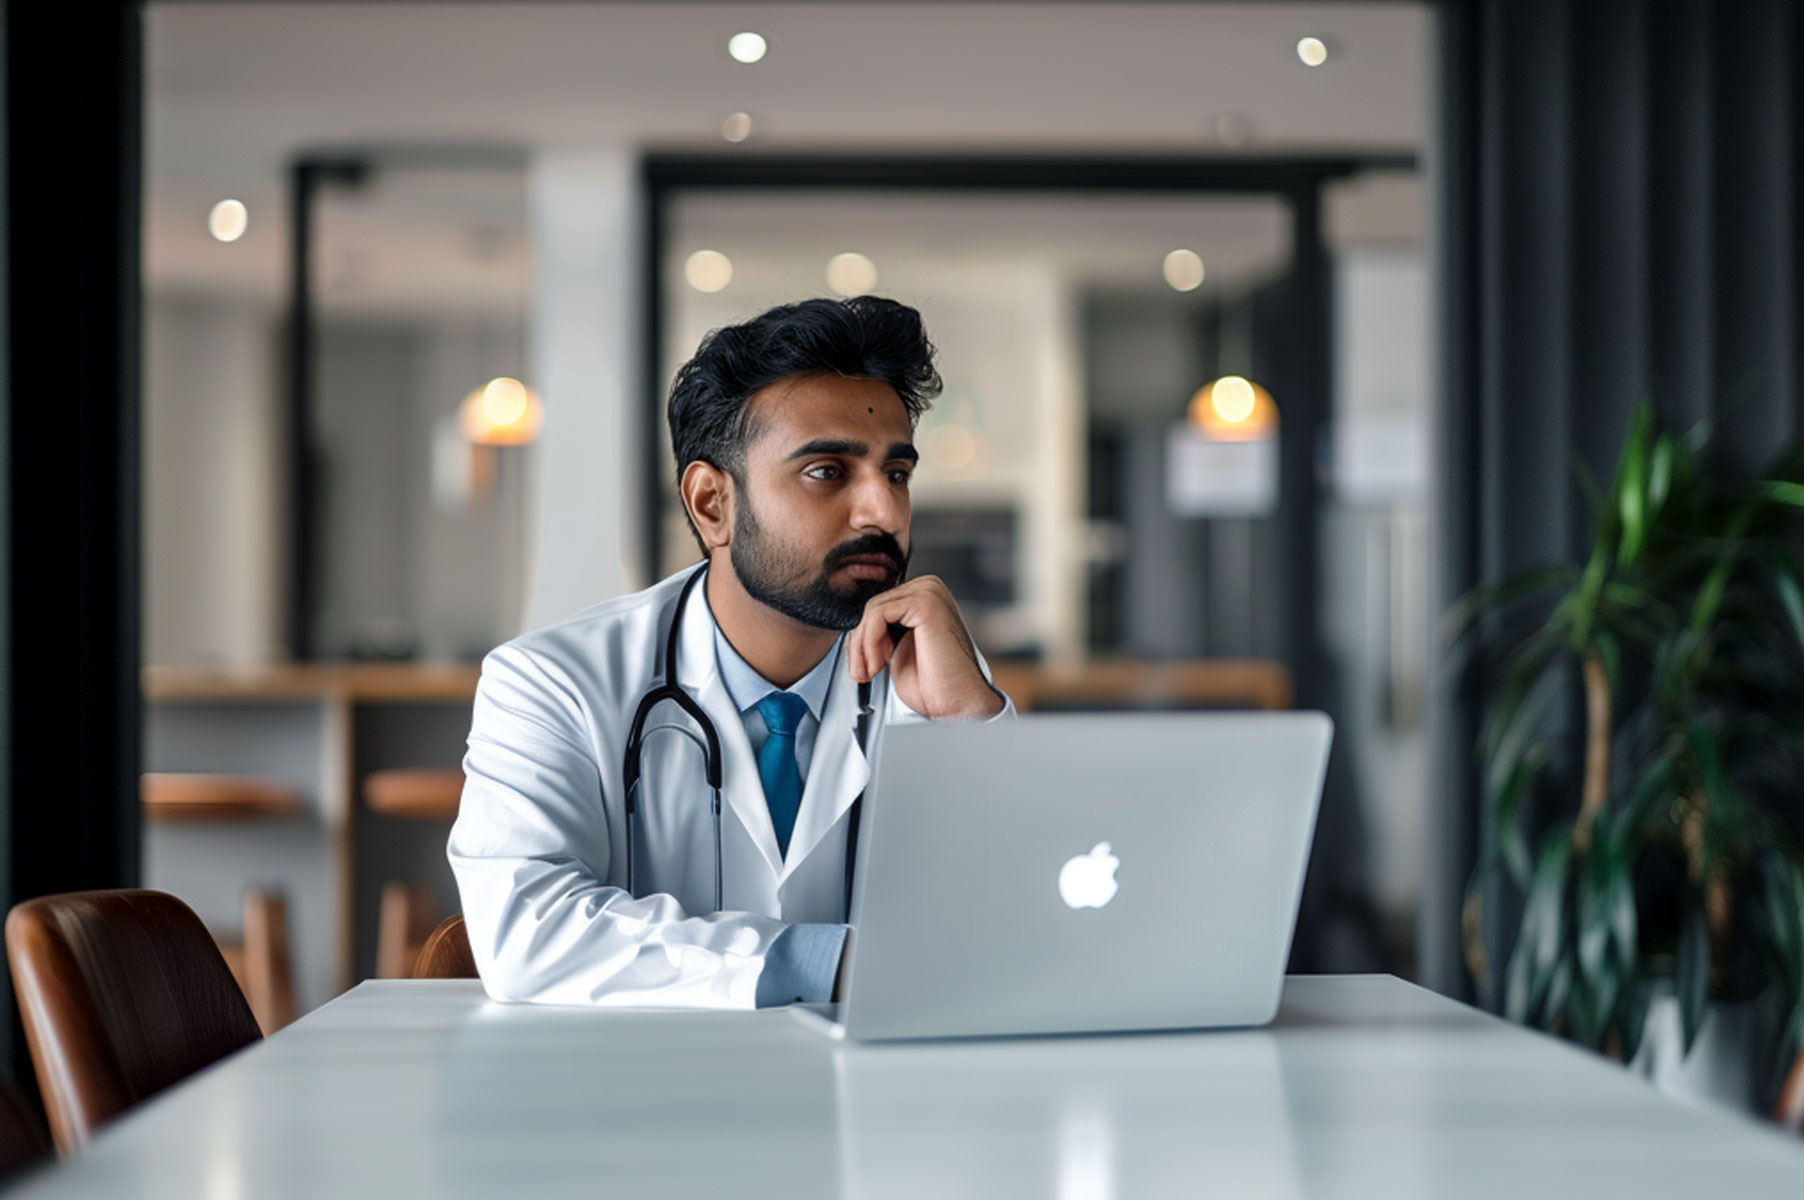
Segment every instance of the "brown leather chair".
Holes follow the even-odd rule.
[[[411,977],[415,979],[473,979],[479,977],[463,919],[462,915],[446,918],[428,937],[413,965]]]
[[[6,950],[30,1050],[57,1149],[68,1156],[118,1113],[261,1037],[255,1018],[210,934],[192,910],[173,896],[147,889],[68,893],[24,902],[12,910],[5,923]]]

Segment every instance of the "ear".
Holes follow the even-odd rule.
[[[694,461],[685,468],[680,484],[680,492],[687,511],[709,552],[729,544],[733,532],[734,495],[732,478],[728,473],[706,462]]]

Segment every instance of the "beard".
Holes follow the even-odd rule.
[[[729,549],[730,560],[741,585],[752,598],[807,626],[836,631],[850,630],[860,623],[866,603],[873,597],[896,586],[906,577],[908,554],[894,536],[886,533],[871,533],[838,545],[825,556],[811,576],[805,558],[780,546],[756,518],[744,487],[739,490],[736,528]],[[857,579],[844,589],[835,588],[831,580],[834,570],[852,558],[874,554],[888,555],[898,565],[889,579]]]

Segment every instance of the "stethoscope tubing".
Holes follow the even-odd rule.
[[[716,727],[701,705],[678,684],[677,653],[683,618],[691,593],[707,573],[708,563],[702,563],[685,582],[674,608],[664,650],[662,679],[642,697],[628,731],[623,766],[625,832],[626,890],[631,897],[638,898],[635,825],[643,777],[643,751],[649,718],[661,703],[675,703],[694,723],[699,733],[675,724],[653,727],[677,732],[695,742],[702,751],[711,797],[714,855],[714,912],[724,908],[722,820],[722,766],[719,735]],[[846,907],[849,915],[856,845],[863,794],[852,803],[848,824],[845,882]],[[868,749],[871,685],[869,681],[858,684],[858,714],[854,733],[862,753]]]

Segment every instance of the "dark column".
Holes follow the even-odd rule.
[[[1279,503],[1276,515],[1281,586],[1280,654],[1292,672],[1297,708],[1321,707],[1325,702],[1320,684],[1317,614],[1319,583],[1319,493],[1315,456],[1329,402],[1331,344],[1328,263],[1322,228],[1321,182],[1317,181],[1295,188],[1288,197],[1292,216],[1292,268],[1286,287],[1290,319],[1292,356],[1284,371],[1284,393],[1276,399],[1279,416]]]
[[[138,5],[107,0],[6,0],[4,7],[4,161],[5,287],[0,290],[0,408],[0,701],[0,896],[5,905],[50,892],[135,884],[139,873],[139,544],[141,15]],[[8,979],[0,988],[9,1035],[0,1039],[14,1077],[29,1078]]]
[[[312,404],[316,341],[312,267],[315,208],[320,189],[329,184],[356,186],[366,181],[370,168],[364,160],[301,158],[290,169],[290,286],[287,334],[285,422],[289,455],[287,647],[291,659],[302,662],[314,657],[314,625],[319,594],[320,516],[318,492],[319,458],[314,435]]]

